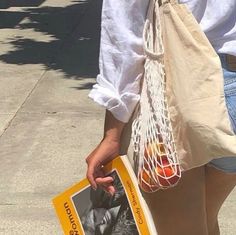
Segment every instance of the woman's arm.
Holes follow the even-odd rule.
[[[100,72],[97,77],[97,82],[93,87],[89,95],[93,100],[103,106],[108,110],[111,111],[115,118],[123,122],[128,122],[135,107],[140,98],[140,80],[141,80],[144,68],[143,64],[145,58],[143,50],[143,45],[142,34],[149,0],[103,0],[101,30],[100,54],[99,59],[99,68]]]
[[[103,0],[100,49],[99,64],[100,73],[97,77],[97,83],[90,92],[89,97],[107,109],[106,114],[104,128],[104,135],[103,139],[97,147],[91,152],[87,158],[88,169],[87,176],[93,188],[97,188],[98,184],[113,195],[115,189],[112,185],[113,179],[110,177],[104,177],[101,166],[119,155],[120,141],[120,137],[125,123],[128,122],[137,103],[139,101],[140,83],[144,68],[143,64],[145,58],[143,52],[143,45],[142,34],[149,0]]]
[[[101,142],[86,159],[87,165],[88,163],[87,177],[91,184],[94,189],[97,189],[97,184],[101,185],[101,186],[105,184],[106,188],[111,194],[114,193],[114,188],[111,184],[113,180],[111,177],[107,177],[103,178],[103,173],[101,168],[103,164],[105,164],[111,160],[119,155],[120,141],[120,137],[125,123],[118,120],[114,117],[110,111],[106,111],[104,129],[104,136]]]
[[[121,134],[123,130],[125,123],[122,122],[115,118],[111,112],[107,110],[106,111],[105,117],[104,130],[104,135],[103,139],[107,139],[113,141],[119,142],[120,140]]]

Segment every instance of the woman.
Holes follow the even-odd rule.
[[[106,108],[106,113],[104,129],[104,136],[101,142],[86,159],[88,164],[87,177],[95,189],[98,185],[113,195],[115,190],[112,184],[113,179],[109,177],[103,177],[101,166],[119,154],[120,142],[120,137],[125,124],[130,118],[135,106],[139,100],[139,92],[140,80],[142,76],[144,56],[143,51],[142,32],[149,0],[103,0],[100,58],[100,73],[97,78],[97,83],[93,88],[89,95],[95,101]],[[143,194],[150,207],[159,235],[183,235],[188,234],[195,235],[215,235],[220,234],[217,216],[221,206],[236,184],[236,157],[215,159],[209,163],[184,172],[180,181],[176,187],[150,194]],[[236,71],[235,67],[236,61],[236,0],[181,0],[180,3],[185,3],[192,12],[221,59],[225,80],[225,94],[230,118],[235,132],[236,132]]]

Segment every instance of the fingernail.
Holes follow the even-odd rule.
[[[96,191],[98,189],[96,187],[92,186],[93,190]]]

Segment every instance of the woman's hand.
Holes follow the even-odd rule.
[[[112,184],[114,179],[110,176],[105,176],[102,167],[110,161],[119,155],[120,142],[120,138],[123,128],[125,124],[118,120],[108,111],[106,111],[105,123],[104,128],[104,135],[103,139],[99,145],[92,151],[86,159],[88,166],[87,173],[87,177],[92,187],[95,189],[99,186],[112,195],[115,193],[115,189]]]
[[[110,176],[105,177],[104,174],[102,167],[107,163],[119,155],[119,142],[106,138],[102,140],[102,141],[93,151],[86,159],[86,161],[88,165],[87,173],[87,177],[92,187],[95,189],[99,186],[112,195],[115,193],[115,189],[113,185],[112,186],[113,180],[114,179]]]

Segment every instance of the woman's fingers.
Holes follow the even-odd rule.
[[[114,195],[116,191],[114,186],[112,185],[110,185],[107,187],[106,188],[108,192],[109,193],[113,196]]]
[[[89,181],[93,189],[96,190],[99,185],[103,190],[104,190],[111,194],[112,195],[114,195],[115,191],[115,189],[113,185],[112,184],[114,180],[113,177],[109,176],[105,176],[100,164],[93,161],[89,161],[88,164],[87,174],[87,178]]]
[[[112,183],[114,181],[113,177],[109,176],[105,177],[99,177],[95,179],[95,182],[99,185],[106,185]]]
[[[103,171],[102,171],[100,162],[98,161],[91,161],[93,160],[89,161],[88,159],[87,163],[88,165],[87,174],[87,178],[89,181],[94,190],[98,189],[97,188],[97,184],[95,180],[98,177],[100,177],[104,175]]]
[[[112,183],[113,183],[114,180],[113,177],[109,176],[105,177],[99,177],[95,179],[95,181],[97,184],[98,185],[104,190],[112,195],[114,195],[115,192],[115,188]]]
[[[95,191],[97,189],[97,185],[95,181],[95,178],[99,176],[103,176],[104,174],[101,168],[102,167],[101,160],[98,158],[93,157],[96,155],[93,155],[99,151],[97,147],[86,159],[87,165],[88,165],[87,172],[87,178]]]
[[[97,167],[92,164],[89,164],[87,172],[87,177],[93,189],[96,190],[98,186],[112,195],[115,193],[115,188],[112,183],[113,183],[114,180],[113,177],[109,176],[104,176],[102,169],[98,170]]]
[[[93,165],[89,164],[88,166],[87,173],[87,178],[91,185],[94,190],[98,189],[97,188],[97,185],[95,181],[94,175],[95,167]]]

